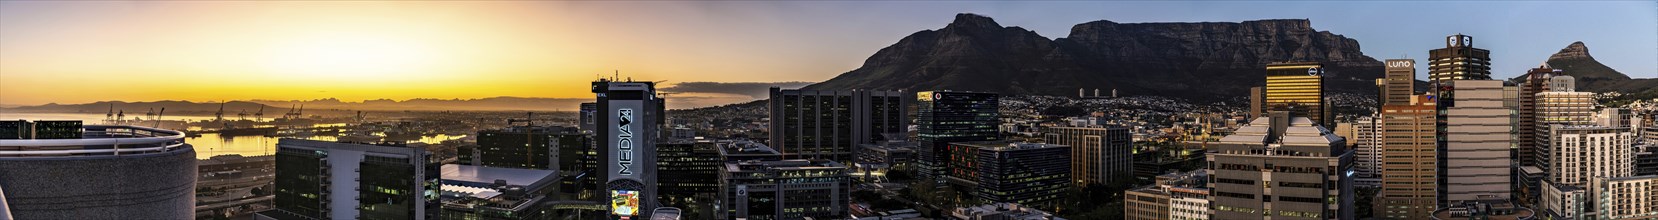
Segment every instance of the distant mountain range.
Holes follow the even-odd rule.
[[[329,112],[338,113],[354,111],[577,111],[581,103],[594,101],[589,98],[492,97],[476,99],[414,99],[399,101],[386,99],[368,100],[360,102],[347,102],[332,98],[312,100],[264,100],[230,101],[224,104],[225,115],[233,115],[245,110],[249,115],[255,113],[263,106],[266,117],[277,117],[293,108],[303,108],[308,114]],[[210,115],[220,108],[219,102],[162,101],[146,102],[101,101],[81,104],[50,104],[34,106],[22,106],[3,108],[7,112],[43,112],[62,113],[69,112],[92,113],[104,113],[111,110],[124,111],[129,114],[141,114],[152,109],[159,110],[166,107],[168,115]],[[685,109],[751,101],[754,99],[744,96],[730,97],[678,96],[669,96],[667,104],[670,109]]]
[[[1579,91],[1600,92],[1617,92],[1627,94],[1635,98],[1645,99],[1652,98],[1658,98],[1658,78],[1635,79],[1597,61],[1591,56],[1587,47],[1583,42],[1574,42],[1549,57],[1546,63],[1552,68],[1561,69],[1565,75],[1573,76],[1576,81],[1576,86]],[[1517,77],[1511,81],[1519,82],[1521,78]]]
[[[1382,62],[1362,54],[1358,41],[1340,35],[1312,29],[1309,20],[1267,20],[1236,22],[1170,23],[1119,23],[1103,20],[1074,25],[1069,36],[1052,40],[1020,27],[1003,27],[990,18],[973,14],[958,14],[953,22],[941,29],[916,32],[877,52],[860,67],[804,89],[902,89],[914,91],[939,89],[992,92],[1014,95],[1045,95],[1076,96],[1078,89],[1110,91],[1114,89],[1121,95],[1154,95],[1202,101],[1226,100],[1246,94],[1249,87],[1264,85],[1264,67],[1267,63],[1312,61],[1325,63],[1327,85],[1335,92],[1375,94],[1374,80],[1382,75]]]

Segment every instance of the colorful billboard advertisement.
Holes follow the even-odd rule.
[[[619,216],[636,216],[639,208],[639,191],[623,190],[611,190],[611,205],[612,214]]]

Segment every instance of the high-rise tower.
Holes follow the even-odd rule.
[[[1384,81],[1380,83],[1383,87],[1381,89],[1382,95],[1380,103],[1384,105],[1409,105],[1414,94],[1414,86],[1416,71],[1414,64],[1416,60],[1410,59],[1386,59],[1385,77],[1380,80]]]
[[[999,140],[998,94],[989,93],[943,91],[924,91],[917,93],[917,138],[921,145],[918,151],[920,158],[921,176],[930,177],[937,182],[942,182],[943,173],[952,158],[971,158],[964,155],[952,156],[947,149],[950,142],[985,141]]]
[[[1446,37],[1446,48],[1430,50],[1430,60],[1429,75],[1430,81],[1463,80],[1490,80],[1490,51],[1473,47],[1473,37],[1465,35],[1458,34]]]
[[[1333,127],[1334,123],[1329,120],[1329,112],[1324,103],[1325,94],[1323,77],[1324,69],[1320,63],[1277,63],[1267,65],[1267,71],[1265,91],[1265,108],[1261,111],[1288,111],[1297,116],[1307,117],[1319,125],[1326,127]],[[1261,114],[1266,112],[1257,112]]]
[[[662,111],[662,100],[656,97],[653,82],[601,80],[592,83],[592,91],[597,97],[597,110],[595,120],[595,140],[602,140],[598,150],[598,160],[602,165],[597,166],[607,196],[602,198],[607,205],[612,219],[649,219],[649,210],[656,208],[657,189],[655,148]]]

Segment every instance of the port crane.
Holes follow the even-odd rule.
[[[221,106],[220,104],[219,109],[215,114],[215,121],[223,121],[224,106],[225,106],[224,102],[221,102]]]

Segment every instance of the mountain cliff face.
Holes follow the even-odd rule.
[[[1078,89],[1110,91],[1115,88],[1122,95],[1156,95],[1201,100],[1220,100],[1246,95],[1249,87],[1264,84],[1264,66],[1271,62],[1294,61],[1318,61],[1326,64],[1328,85],[1337,91],[1374,94],[1373,80],[1381,75],[1381,62],[1362,54],[1357,41],[1325,31],[1312,30],[1309,20],[1265,20],[1236,23],[1218,22],[1192,23],[1145,23],[1125,24],[1102,20],[1075,25],[1068,37],[1051,40],[1019,27],[1003,27],[986,17],[970,14],[958,14],[954,22],[941,29],[917,32],[878,52],[865,61],[864,65],[827,81],[808,86],[804,89],[904,89],[913,91],[940,89],[993,92],[1018,95],[1075,95]]]
[[[1618,92],[1632,95],[1636,98],[1658,98],[1658,79],[1634,79],[1597,61],[1590,55],[1589,50],[1583,42],[1574,42],[1551,56],[1546,62],[1550,67],[1563,70],[1564,74],[1573,76],[1576,81],[1578,91],[1601,92]]]

